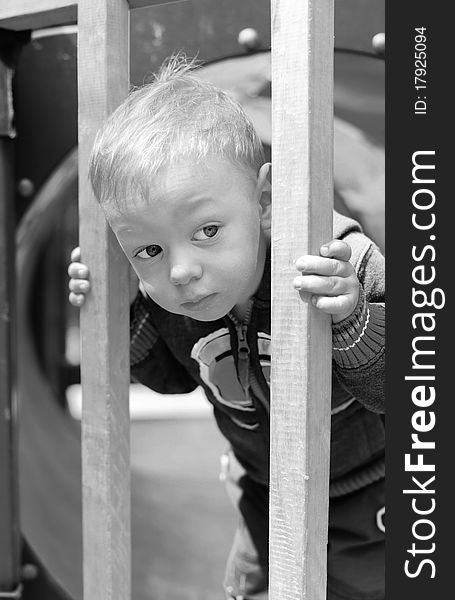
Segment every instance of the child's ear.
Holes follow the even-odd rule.
[[[260,167],[258,174],[256,190],[259,204],[261,208],[261,225],[263,230],[270,230],[271,226],[271,186],[270,179],[271,163],[265,163]]]

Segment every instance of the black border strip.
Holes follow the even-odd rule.
[[[453,536],[455,530],[453,514],[454,446],[455,440],[454,395],[450,372],[455,372],[451,343],[454,329],[450,313],[453,265],[452,254],[453,175],[454,171],[452,138],[454,134],[452,88],[452,44],[454,28],[444,3],[416,1],[403,3],[390,0],[386,3],[386,267],[388,292],[387,313],[387,485],[386,598],[438,599],[447,597],[452,586]],[[418,72],[426,87],[419,90],[415,88],[416,52],[425,52],[425,74]],[[435,443],[435,447],[412,448],[412,433],[421,442]],[[417,27],[425,27],[425,41],[418,37]],[[419,459],[427,469],[434,465],[434,470],[418,470]],[[405,464],[405,454],[410,454],[408,471]],[[417,168],[413,174],[413,155]],[[436,222],[429,228],[433,215]],[[434,169],[418,168],[432,165]],[[419,379],[405,379],[407,375]]]

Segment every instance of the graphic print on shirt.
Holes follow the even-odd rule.
[[[229,329],[222,328],[198,340],[191,350],[191,357],[198,362],[201,379],[210,389],[218,402],[228,407],[248,412],[255,410],[249,394],[245,394],[238,380],[234,357],[231,347]],[[265,379],[269,384],[270,374],[270,335],[260,332],[257,339],[260,362]]]

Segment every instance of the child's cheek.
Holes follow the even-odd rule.
[[[254,282],[258,277],[257,269],[258,267],[258,254],[257,247],[253,244],[249,246],[244,245],[241,251],[237,252],[235,256],[231,256],[230,261],[230,266],[231,282],[228,284],[231,289],[236,289],[239,291],[247,291],[252,294],[256,291],[248,288],[254,286]]]

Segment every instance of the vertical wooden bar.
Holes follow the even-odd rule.
[[[0,135],[0,558],[0,593],[10,592],[20,584],[20,547],[17,426],[17,408],[13,393],[15,382],[15,358],[13,354],[13,339],[14,279],[14,224],[12,216],[12,181],[13,177],[11,165],[12,140],[7,140]]]
[[[15,260],[13,204],[14,199],[13,184],[13,138],[12,82],[13,70],[8,63],[12,48],[17,44],[10,32],[2,31],[0,35],[0,595],[17,591],[20,581],[20,544],[18,474],[17,420],[15,399],[13,393],[15,382],[15,358],[13,350],[14,324],[13,319],[15,292]],[[5,51],[10,45],[9,52]]]
[[[87,164],[95,134],[104,119],[125,97],[128,91],[129,39],[129,13],[127,0],[79,0],[78,5],[79,170],[80,241],[82,260],[89,266],[92,289],[81,312],[81,336],[82,350],[81,369],[83,396],[82,435],[83,497],[83,545],[84,599],[89,600],[128,600],[131,596],[130,485],[129,454],[129,409],[128,405],[129,373],[129,311],[126,261],[95,199],[88,181]]]
[[[303,303],[291,285],[295,275],[294,260],[301,255],[319,252],[320,245],[332,238],[333,58],[333,0],[308,0],[302,3],[291,0],[272,0],[272,85],[273,135],[272,154],[273,176],[272,257],[272,330],[270,524],[270,600],[320,600],[326,598],[326,552],[328,521],[331,372],[331,340],[330,317],[318,314],[311,305]]]

